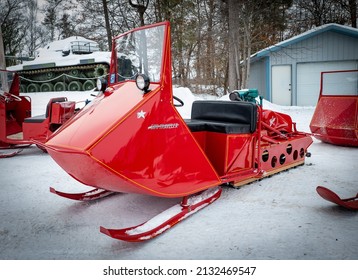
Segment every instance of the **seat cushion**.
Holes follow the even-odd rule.
[[[235,101],[194,101],[192,108],[192,116],[191,120],[185,120],[192,132],[199,131],[208,131],[233,134],[238,133],[252,133],[256,131],[257,113],[257,108],[255,104],[247,102]]]
[[[45,113],[44,115],[40,115],[28,118],[25,118],[24,121],[26,123],[41,123],[46,120],[46,118]]]
[[[230,134],[242,134],[251,133],[250,126],[250,124],[244,124],[232,123],[215,121],[199,120],[186,119],[185,121],[187,125],[192,132],[206,131],[223,133]]]

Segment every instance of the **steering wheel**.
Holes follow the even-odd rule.
[[[174,99],[180,103],[181,104],[174,104],[175,107],[183,107],[184,106],[184,102],[179,98],[175,96],[173,96],[173,100]]]
[[[1,95],[5,100],[7,102],[16,101],[21,102],[22,100],[19,96],[9,93],[0,93],[0,97]]]

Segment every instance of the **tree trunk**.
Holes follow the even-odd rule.
[[[138,4],[135,4],[131,1],[133,0],[129,0],[129,3],[132,7],[137,9],[140,19],[141,26],[145,26],[144,15],[149,3],[149,0],[146,0],[146,3],[142,5]]]
[[[239,74],[240,53],[239,36],[239,26],[240,28],[239,19],[239,3],[235,0],[228,0],[229,18],[229,65],[229,78],[228,76],[229,90],[230,92],[234,90],[239,88],[240,75]]]
[[[0,27],[0,69],[6,69],[6,63],[4,50],[3,39],[2,35],[1,26]],[[6,73],[0,73],[0,79],[2,87],[1,89],[8,92],[9,90],[6,78]]]
[[[3,39],[1,27],[0,25],[0,69],[6,69],[6,63],[4,49]]]
[[[109,20],[109,16],[107,4],[107,0],[101,0],[103,1],[103,5],[105,21],[107,36],[108,46],[108,50],[111,51],[112,47],[112,37],[110,24]]]
[[[352,24],[351,23],[352,27],[357,28],[357,0],[349,0],[350,15]]]

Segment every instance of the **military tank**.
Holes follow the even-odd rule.
[[[22,64],[9,67],[6,70],[15,71],[20,75],[21,81],[21,86],[20,91],[24,93],[29,92],[67,91],[82,91],[94,89],[96,85],[96,79],[107,75],[109,68],[111,53],[100,51],[98,43],[80,36],[73,36],[68,38],[50,43],[39,51],[35,59],[31,61],[27,61]]]

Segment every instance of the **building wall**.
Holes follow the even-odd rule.
[[[272,65],[297,63],[304,62],[313,62],[324,61],[345,60],[358,59],[358,38],[350,37],[336,32],[328,31],[286,47],[280,50],[270,54],[271,63]]]
[[[300,93],[297,90],[297,64],[304,63],[342,61],[358,61],[358,38],[345,35],[344,34],[332,31],[326,31],[289,45],[278,50],[273,51],[263,58],[252,63],[249,83],[249,87],[257,87],[265,98],[271,101],[272,92],[271,91],[271,85],[272,81],[271,72],[272,66],[277,65],[292,65],[292,88],[292,105],[297,105],[297,97]],[[338,70],[336,69],[324,69],[327,70]]]
[[[266,85],[267,81],[266,72],[266,61],[268,61],[268,59],[263,59],[258,61],[256,62],[258,63],[252,63],[251,66],[249,80],[248,84],[250,89],[251,88],[257,88],[259,92],[260,95],[267,99],[269,98],[269,94],[267,91]]]

